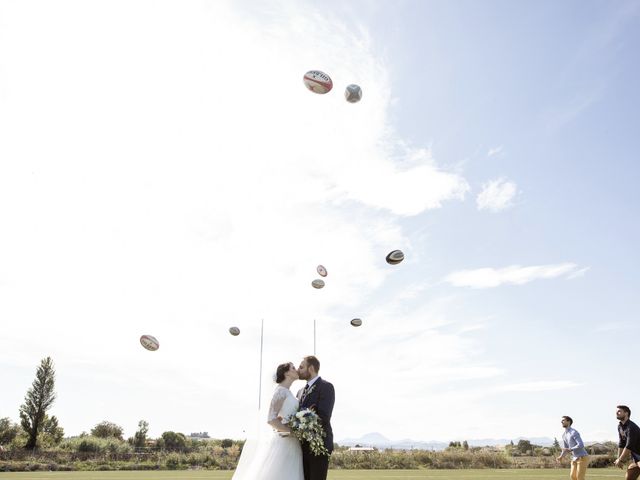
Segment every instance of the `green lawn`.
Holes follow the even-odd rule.
[[[447,480],[469,480],[473,479],[490,480],[534,480],[538,479],[551,480],[567,480],[569,476],[569,468],[549,470],[494,470],[490,469],[474,470],[330,470],[328,480],[406,480],[424,479]],[[205,479],[218,480],[230,480],[233,472],[225,471],[173,471],[139,472],[125,471],[123,472],[64,472],[0,473],[0,480],[10,479],[23,480],[43,480],[47,479],[62,480],[156,480],[197,480]],[[624,472],[617,469],[590,469],[587,473],[587,480],[624,478]]]

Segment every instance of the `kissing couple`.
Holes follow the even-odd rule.
[[[291,362],[278,365],[275,376],[276,387],[271,400],[267,418],[263,419],[271,428],[268,434],[255,445],[246,442],[232,480],[326,480],[330,455],[333,450],[333,435],[330,421],[335,401],[335,391],[333,385],[319,377],[320,361],[314,356],[305,356],[297,369]],[[316,454],[308,441],[298,439],[292,432],[289,422],[297,413],[309,409],[316,413],[325,435],[323,442],[327,454]],[[300,379],[307,381],[307,385],[294,396],[290,389],[293,382]]]

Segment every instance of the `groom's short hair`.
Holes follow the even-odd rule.
[[[309,366],[313,366],[316,373],[318,373],[320,369],[320,363],[318,359],[314,356],[306,356],[304,359],[308,367]]]

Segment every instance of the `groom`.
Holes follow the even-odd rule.
[[[302,361],[298,370],[299,378],[307,381],[306,386],[297,393],[300,404],[300,410],[308,408],[313,409],[319,416],[325,434],[324,445],[330,455],[333,450],[333,434],[330,421],[335,401],[335,393],[333,385],[319,377],[320,361],[314,356],[307,356]],[[302,442],[304,480],[326,480],[329,462],[329,455],[315,455],[310,449],[308,443]]]

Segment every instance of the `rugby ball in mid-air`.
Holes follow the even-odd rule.
[[[322,289],[325,285],[325,282],[321,279],[314,279],[311,284],[314,288],[318,289]]]
[[[315,70],[311,70],[306,73],[303,78],[303,81],[306,87],[311,91],[318,94],[326,94],[332,89],[333,85],[331,78],[325,73],[321,71]]]
[[[404,260],[404,255],[402,251],[398,250],[394,250],[387,255],[386,258],[387,263],[394,265],[398,264]]]
[[[328,273],[326,269],[323,265],[318,265],[317,268],[317,272],[320,276],[325,277],[326,277]]]
[[[159,344],[158,340],[154,337],[150,335],[142,335],[140,338],[140,342],[142,346],[146,349],[150,351],[154,351],[158,350],[159,346]]]
[[[358,327],[362,325],[362,320],[359,318],[355,318],[350,321],[351,326]]]
[[[239,328],[234,326],[229,328],[229,333],[234,336],[238,336],[240,334],[240,330]]]
[[[353,84],[349,84],[346,88],[344,93],[346,101],[350,103],[356,103],[360,101],[362,97],[362,90],[360,86]]]

